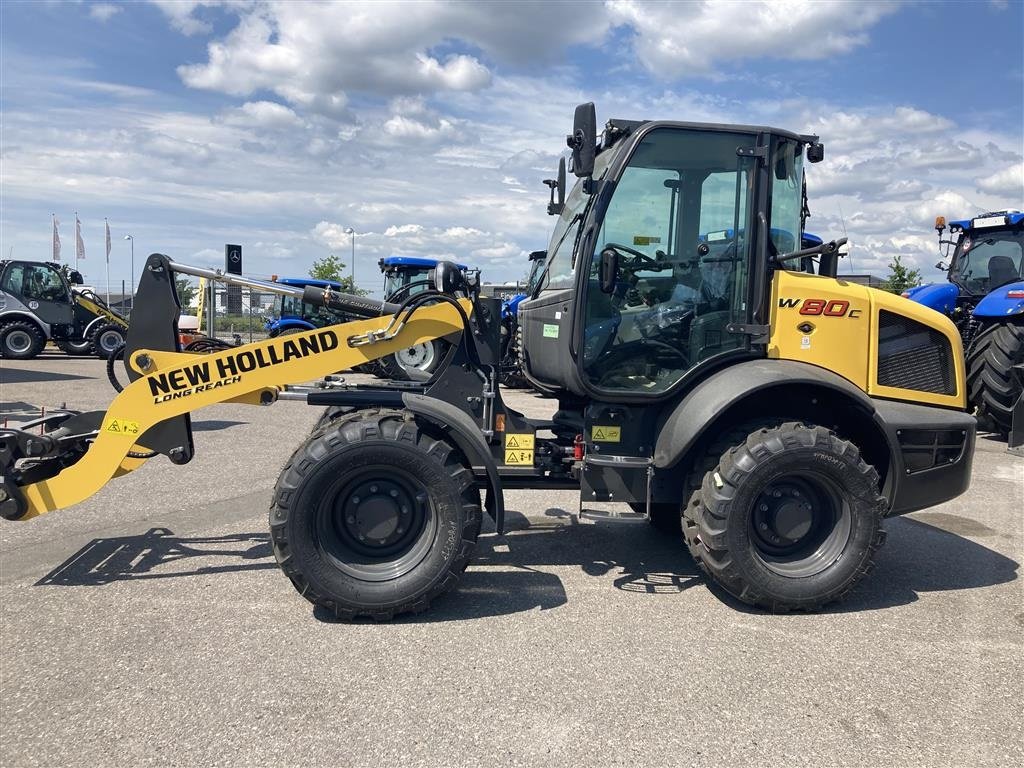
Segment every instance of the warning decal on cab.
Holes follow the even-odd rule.
[[[534,433],[506,433],[504,447],[504,464],[516,466],[524,465],[533,466],[535,438]]]
[[[621,436],[621,427],[617,426],[602,426],[596,425],[592,427],[591,437],[593,442],[603,442],[616,443],[620,442]]]

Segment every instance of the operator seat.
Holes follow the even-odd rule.
[[[1013,261],[1009,256],[998,255],[990,258],[988,263],[989,281],[989,290],[993,290],[1011,282],[1013,282],[1019,279],[1018,271],[1015,266]]]

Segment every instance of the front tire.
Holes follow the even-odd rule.
[[[293,456],[278,480],[270,513],[271,538],[278,563],[302,596],[341,619],[366,617],[384,621],[397,614],[424,611],[433,599],[452,589],[470,561],[481,524],[480,498],[470,469],[465,466],[458,451],[441,438],[429,435],[400,411],[364,411],[348,414],[314,432]]]
[[[33,322],[26,320],[14,320],[0,325],[0,356],[6,359],[23,360],[33,359],[38,356],[45,346],[46,342],[46,337],[42,330]]]
[[[878,491],[879,478],[875,469],[862,460],[856,446],[822,427],[793,422],[757,430],[724,452],[683,511],[683,533],[691,553],[701,569],[728,592],[744,602],[773,611],[816,610],[845,596],[873,566],[874,554],[886,539],[880,523],[888,504]]]
[[[108,359],[117,349],[125,344],[125,330],[115,323],[107,322],[99,325],[89,334],[90,347],[93,353],[103,360]]]
[[[1007,434],[1011,431],[1013,407],[1021,395],[1021,388],[1012,371],[1013,366],[1024,363],[1024,323],[1008,323],[991,325],[979,333],[973,340],[967,353],[967,385],[970,402],[976,407],[979,420],[991,424],[999,432]]]

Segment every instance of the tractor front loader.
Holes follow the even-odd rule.
[[[941,503],[968,489],[976,425],[968,413],[961,338],[950,320],[908,300],[837,279],[838,242],[801,247],[806,203],[802,161],[819,162],[825,152],[816,137],[760,126],[612,120],[598,143],[593,104],[579,106],[569,144],[576,184],[567,192],[564,172],[552,187],[554,227],[537,290],[519,306],[522,371],[534,387],[559,402],[551,419],[530,419],[504,404],[501,391],[501,303],[474,295],[457,265],[441,261],[434,270],[434,287],[394,305],[307,286],[301,299],[362,319],[201,355],[179,352],[173,272],[255,284],[150,256],[137,298],[149,310],[132,318],[124,358],[130,382],[103,413],[55,413],[21,431],[0,431],[0,514],[22,520],[78,502],[159,454],[181,464],[192,457],[189,412],[219,402],[265,404],[292,399],[327,408],[312,433],[300,444],[278,479],[268,517],[275,558],[303,597],[341,618],[384,618],[425,609],[434,598],[452,589],[471,559],[484,510],[503,531],[504,489],[579,490],[578,520],[611,523],[648,522],[677,536],[708,577],[741,601],[772,611],[815,610],[846,595],[871,568],[885,537],[883,519]],[[444,359],[429,381],[293,386],[441,337],[449,343]],[[287,286],[259,284],[261,291],[299,292]]]

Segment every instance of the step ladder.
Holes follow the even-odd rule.
[[[627,502],[616,498],[614,491],[594,489],[585,481],[581,484],[579,500],[578,516],[579,522],[645,523],[649,520],[651,504],[651,491],[654,468],[653,457],[618,456],[588,452],[583,461],[583,476],[587,477],[587,470],[605,468],[619,472],[634,470],[643,472],[646,479],[645,512],[640,513],[624,507]],[[605,506],[597,508],[598,503]]]

